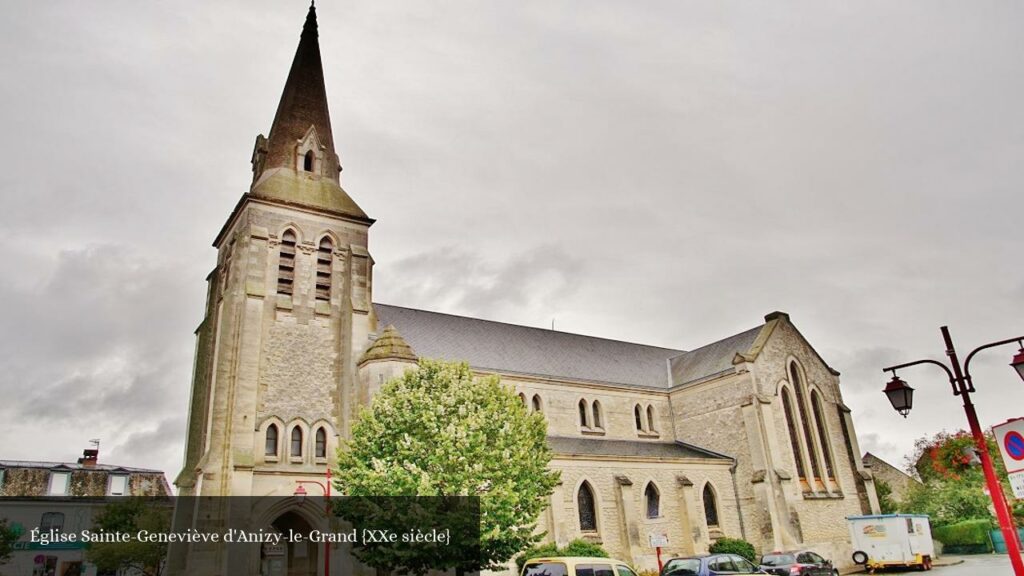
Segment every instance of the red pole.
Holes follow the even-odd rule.
[[[661,548],[659,545],[656,549],[657,558],[659,573],[662,571],[663,567],[662,559],[661,554]]]
[[[330,501],[331,489],[331,471],[328,464],[326,472],[325,505],[325,512],[327,519],[327,525],[329,531],[330,529],[330,519],[331,505]],[[324,576],[330,576],[330,559],[329,542],[325,541],[324,546],[324,552],[325,556],[324,561]]]
[[[947,327],[943,326],[941,330],[947,347],[947,354],[950,359],[963,401],[964,409],[975,441],[980,455],[988,489],[999,521],[1000,527],[1006,543],[1010,560],[1015,576],[1024,576],[1024,561],[1021,554],[1014,525],[1008,511],[1008,505],[995,471],[984,434],[982,430],[967,386]]]

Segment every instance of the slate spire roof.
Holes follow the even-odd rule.
[[[379,360],[405,360],[416,362],[417,356],[407,342],[393,325],[388,325],[374,342],[364,353],[359,361],[359,366],[368,361]]]

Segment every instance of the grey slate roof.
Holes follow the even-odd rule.
[[[744,353],[750,349],[763,327],[762,325],[680,355],[671,359],[672,386],[676,386],[695,382],[733,369],[732,361],[737,353]]]
[[[549,436],[547,440],[554,454],[586,456],[636,457],[659,458],[700,458],[720,460],[730,460],[726,456],[681,442],[672,443],[643,441],[615,440],[569,437]]]
[[[96,465],[90,466],[75,462],[68,463],[60,462],[31,461],[9,460],[0,460],[0,468],[12,469],[15,468],[46,469],[102,471],[107,472],[142,473],[163,474],[161,470],[127,467],[97,463]]]
[[[536,328],[374,303],[380,326],[393,325],[420,357],[450,360],[465,360],[474,368],[505,373],[532,375],[664,389],[668,388],[668,359],[684,351]]]

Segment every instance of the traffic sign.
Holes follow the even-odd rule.
[[[1018,418],[992,427],[994,435],[1008,473],[1024,472],[1024,418]]]
[[[1016,472],[1008,475],[1009,480],[1014,496],[1019,499],[1024,499],[1024,472]]]

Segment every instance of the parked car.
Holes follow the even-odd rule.
[[[702,576],[766,574],[765,572],[743,557],[733,554],[710,554],[697,556],[670,559],[664,564],[659,576]]]
[[[761,560],[761,567],[765,572],[780,576],[838,576],[839,572],[834,568],[833,563],[812,551],[804,550],[777,552],[764,555]]]
[[[524,565],[521,576],[638,576],[626,562],[610,558],[589,557],[545,557],[529,559]]]

